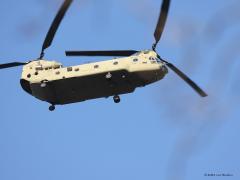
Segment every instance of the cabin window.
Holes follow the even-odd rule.
[[[55,66],[54,69],[59,69],[61,67],[59,66]]]
[[[30,78],[31,78],[31,74],[28,74],[27,77]]]
[[[147,64],[147,62],[145,61],[141,62],[144,64]]]
[[[138,60],[139,59],[135,58],[134,57],[133,62],[137,62]]]
[[[73,70],[72,67],[68,67],[67,70],[69,72],[71,72]]]
[[[79,72],[79,68],[75,68],[76,73],[78,70]]]
[[[44,69],[40,66],[39,66],[34,69],[38,70],[39,71]]]
[[[118,65],[118,62],[117,61],[112,64],[117,65]]]
[[[96,69],[99,68],[99,65],[94,65],[95,70]]]
[[[36,77],[38,74],[38,72],[35,72]]]
[[[61,73],[58,71],[57,70],[56,75],[59,75]]]

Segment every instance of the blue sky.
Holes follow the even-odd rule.
[[[197,180],[210,179],[204,173],[229,173],[234,175],[226,179],[239,179],[240,155],[239,129],[240,125],[239,118],[239,89],[239,46],[240,28],[238,22],[240,14],[238,9],[240,4],[237,0],[225,1],[221,0],[203,1],[192,1],[188,0],[178,1],[173,0],[167,24],[162,40],[157,49],[162,56],[175,64],[208,92],[209,98],[202,99],[171,71],[165,79],[161,81],[141,89],[137,89],[135,93],[122,96],[122,102],[116,105],[110,99],[100,99],[64,106],[59,106],[54,113],[48,112],[48,104],[41,102],[26,94],[19,85],[19,80],[21,73],[21,67],[0,71],[1,82],[0,153],[0,180],[29,180],[56,179],[61,180],[70,179],[101,180],[136,179]],[[76,0],[72,5],[59,29],[52,46],[46,51],[45,59],[61,61],[65,66],[103,59],[87,58],[69,58],[64,56],[64,50],[125,49],[147,49],[152,47],[154,27],[155,28],[161,0],[104,0],[100,1],[92,0]],[[0,7],[0,47],[1,63],[11,62],[16,60],[27,61],[38,57],[44,37],[62,1],[32,0],[19,1],[9,0],[2,0]],[[220,177],[209,177],[214,180]]]

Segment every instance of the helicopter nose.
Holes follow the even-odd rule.
[[[163,74],[167,74],[168,72],[168,68],[166,67],[167,66],[162,63],[159,63],[159,69]]]

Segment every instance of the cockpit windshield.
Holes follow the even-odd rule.
[[[137,56],[141,54],[141,50],[140,52],[138,52],[132,55]]]
[[[148,50],[144,50],[146,51],[140,51],[134,54],[136,56],[140,55],[141,54],[145,54],[145,55],[150,53],[150,51]]]

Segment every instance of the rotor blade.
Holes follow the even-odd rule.
[[[42,47],[41,57],[43,56],[44,52],[44,50],[48,48],[51,44],[58,28],[65,14],[72,2],[72,0],[65,0],[57,14],[48,32]]]
[[[0,64],[0,69],[11,68],[12,67],[21,66],[26,64],[28,63],[16,62],[11,62],[13,63]]]
[[[168,14],[170,3],[171,0],[163,0],[161,10],[158,21],[156,28],[154,33],[155,41],[154,47],[156,47],[157,44],[161,38],[166,22]]]
[[[130,56],[138,52],[139,51],[131,50],[111,50],[109,51],[66,51],[66,56]]]
[[[181,71],[175,66],[172,64],[168,62],[164,61],[165,62],[167,63],[165,64],[177,74],[187,83],[197,92],[200,96],[205,97],[208,95],[194,82]]]

